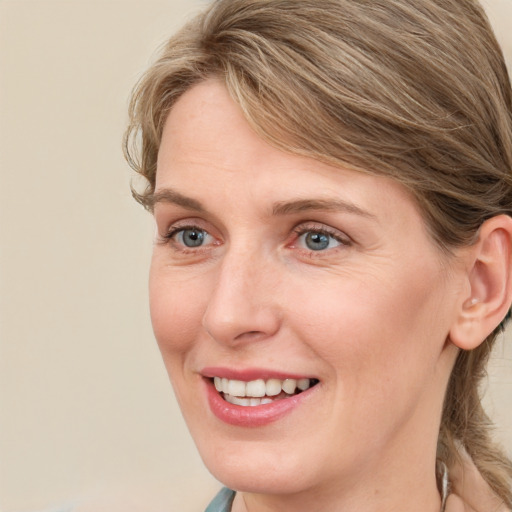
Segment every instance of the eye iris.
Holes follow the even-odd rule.
[[[202,245],[204,241],[205,235],[203,231],[195,229],[185,229],[182,233],[182,239],[184,244],[188,247],[197,247]]]
[[[326,249],[329,245],[329,236],[323,233],[315,232],[309,232],[305,238],[305,242],[308,248],[315,251]]]

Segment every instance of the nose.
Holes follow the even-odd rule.
[[[217,273],[206,310],[203,319],[203,326],[212,338],[221,343],[235,345],[240,343],[267,339],[273,336],[279,330],[281,319],[276,297],[276,273],[271,262],[257,251],[241,250],[233,250],[225,254],[217,269]]]

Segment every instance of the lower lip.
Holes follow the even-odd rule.
[[[227,424],[244,427],[258,427],[266,425],[276,421],[291,412],[309,398],[313,391],[318,385],[312,387],[305,391],[287,398],[277,400],[271,403],[257,406],[240,406],[226,402],[215,388],[211,379],[204,379],[206,385],[208,401],[211,410],[216,417]]]

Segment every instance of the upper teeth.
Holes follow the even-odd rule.
[[[310,379],[306,378],[300,379],[287,379],[283,380],[275,379],[269,379],[267,380],[259,379],[247,382],[218,377],[214,377],[214,384],[217,391],[234,396],[241,397],[254,397],[275,396],[283,391],[288,394],[294,394],[297,388],[302,391],[307,390],[311,385]]]

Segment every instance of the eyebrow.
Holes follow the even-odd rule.
[[[177,205],[189,210],[206,213],[206,209],[202,206],[200,202],[192,198],[183,195],[171,189],[166,188],[154,193],[148,198],[148,202],[151,209],[158,203],[168,203]]]
[[[299,199],[288,201],[282,201],[274,203],[271,212],[273,216],[282,216],[311,211],[321,211],[344,212],[361,216],[368,218],[375,219],[375,215],[365,210],[350,202],[339,199]],[[197,200],[181,194],[171,189],[165,188],[151,195],[148,199],[149,206],[153,209],[154,205],[158,203],[168,203],[177,205],[189,210],[204,213],[208,210]]]
[[[377,218],[373,214],[365,210],[350,202],[338,199],[299,199],[297,200],[278,202],[273,206],[272,213],[274,215],[287,215],[310,211],[322,211],[345,212],[350,214],[354,214],[369,218]]]

